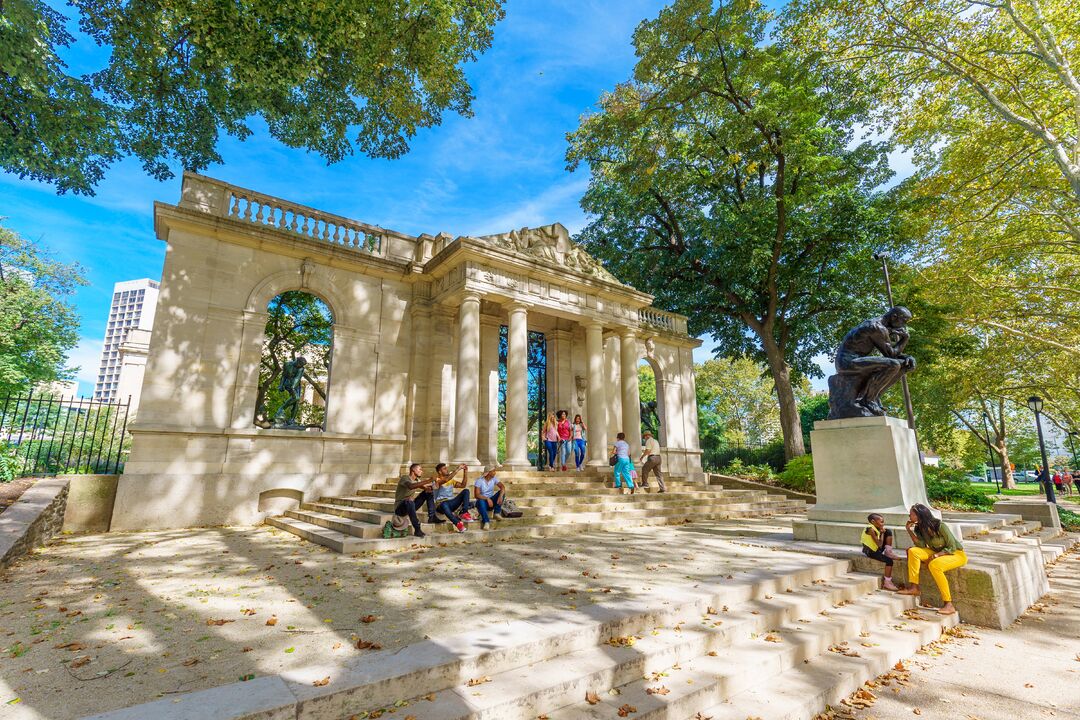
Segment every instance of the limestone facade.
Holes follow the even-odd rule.
[[[547,407],[582,414],[589,426],[588,463],[604,467],[615,432],[625,428],[635,450],[639,447],[637,366],[644,358],[656,372],[665,470],[702,483],[692,352],[701,342],[687,335],[685,317],[652,309],[650,296],[618,282],[557,224],[486,237],[412,236],[336,216],[186,172],[179,205],[155,203],[155,232],[168,246],[130,456],[118,485],[112,524],[114,530],[252,523],[303,498],[347,493],[398,473],[407,463],[464,462],[475,468],[497,462],[500,326],[507,326],[505,466],[526,467],[527,390],[526,347],[529,330],[547,337]],[[262,429],[253,422],[268,301],[286,290],[305,290],[326,301],[334,317],[332,369],[328,380],[324,431]]]

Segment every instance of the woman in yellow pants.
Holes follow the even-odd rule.
[[[922,563],[926,564],[941,594],[943,605],[938,612],[943,615],[951,615],[956,613],[945,572],[967,564],[967,557],[960,542],[956,539],[947,526],[934,516],[928,506],[916,503],[911,509],[906,528],[914,545],[907,552],[909,586],[899,593],[916,596],[920,594],[919,580]]]

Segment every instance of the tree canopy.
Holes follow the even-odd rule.
[[[718,343],[718,353],[750,356],[768,365],[778,399],[787,456],[804,452],[792,380],[799,375],[819,373],[813,357],[832,350],[848,324],[882,308],[880,282],[872,254],[896,243],[892,205],[875,189],[890,177],[885,144],[859,140],[851,129],[866,117],[866,106],[852,98],[848,75],[767,36],[773,16],[756,0],[735,0],[716,7],[706,0],[677,0],[654,20],[642,22],[633,38],[638,57],[633,78],[602,97],[599,112],[585,117],[570,138],[569,167],[588,164],[592,178],[581,205],[594,217],[579,238],[621,278],[655,295],[657,305],[689,316],[691,334],[709,333]]]
[[[109,50],[108,62],[98,71],[78,76],[69,73],[61,52],[76,40],[65,26],[66,18],[42,0],[6,0],[0,3],[0,167],[18,175],[54,184],[58,190],[91,193],[109,165],[127,154],[138,157],[147,173],[159,179],[170,177],[171,162],[194,171],[221,160],[216,150],[220,131],[242,139],[251,135],[251,118],[262,118],[272,136],[288,146],[312,150],[334,163],[358,149],[369,156],[392,158],[402,155],[418,129],[440,124],[444,110],[469,115],[472,95],[462,66],[490,47],[494,24],[503,17],[502,0],[439,0],[357,3],[334,0],[227,0],[132,2],[121,0],[72,0],[79,31]]]
[[[67,355],[77,342],[79,321],[74,308],[68,299],[79,285],[85,284],[78,267],[58,262],[49,257],[34,244],[7,228],[0,226],[0,397],[29,390],[36,384],[71,377],[71,371],[66,367]]]

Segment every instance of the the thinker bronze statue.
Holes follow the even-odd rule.
[[[885,416],[886,412],[880,401],[882,393],[900,380],[903,375],[915,369],[915,359],[903,352],[909,340],[909,333],[906,326],[913,314],[906,308],[899,306],[892,308],[881,317],[867,320],[848,332],[838,347],[835,362],[836,374],[829,377],[829,420],[857,417]]]

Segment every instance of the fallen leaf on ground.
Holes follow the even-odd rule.
[[[628,704],[624,704],[618,709],[617,713],[619,717],[627,717],[632,714],[637,712],[637,708]]]
[[[328,685],[330,681],[330,677],[328,676],[320,680],[313,681],[313,686],[318,687],[322,687]]]
[[[72,642],[70,643],[62,644],[58,644],[53,647],[56,649],[66,649],[70,651],[78,651],[86,648],[86,645],[76,642]]]
[[[70,663],[69,667],[74,668],[78,668],[84,666],[90,662],[90,656],[83,656],[78,658],[77,658]]]
[[[209,619],[205,622],[207,626],[222,626],[225,624],[235,622],[235,620],[229,619]]]
[[[199,662],[198,658],[190,658],[190,659],[183,661],[182,665],[188,667],[193,666]]]
[[[356,649],[363,650],[369,649],[378,650],[382,649],[382,645],[378,643],[364,640],[359,638],[356,643]]]
[[[670,690],[665,686],[661,686],[657,688],[646,688],[646,694],[651,695],[661,695],[661,696],[669,694]]]
[[[471,687],[475,687],[492,681],[489,676],[482,676],[482,677],[470,679],[467,683],[467,686]]]
[[[600,699],[598,695],[595,691],[586,691],[585,701],[590,705],[595,705],[599,703]]]
[[[368,624],[375,622],[378,618],[374,615],[366,615],[360,618],[361,622]]]
[[[268,626],[275,626],[277,623],[277,617],[272,615],[266,622],[265,625]]]

